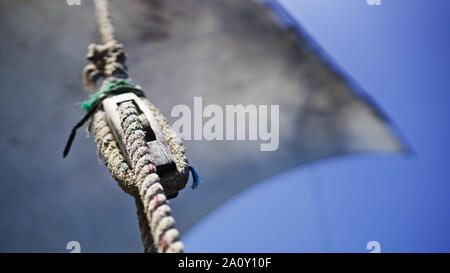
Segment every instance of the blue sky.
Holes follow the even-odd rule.
[[[450,40],[448,36],[450,2],[445,0],[382,0],[382,6],[368,6],[365,0],[283,0],[279,1],[321,47],[336,64],[361,86],[390,118],[394,128],[412,150],[413,154],[354,155],[336,158],[297,168],[271,178],[243,192],[206,217],[183,236],[187,251],[210,252],[366,252],[367,241],[379,241],[383,252],[450,252],[450,193],[448,161],[450,132],[450,76]]]

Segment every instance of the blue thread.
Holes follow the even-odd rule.
[[[202,184],[202,180],[199,176],[198,173],[194,167],[190,165],[188,165],[188,167],[190,170],[192,175],[193,181],[191,188],[193,189],[197,188],[197,187],[201,182]]]

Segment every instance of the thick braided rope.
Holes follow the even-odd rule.
[[[119,110],[121,122],[123,130],[122,134],[125,140],[128,154],[132,165],[139,191],[139,195],[142,201],[143,207],[143,211],[147,218],[155,247],[160,252],[174,252],[176,253],[183,252],[183,245],[180,239],[180,235],[178,231],[175,227],[175,220],[171,215],[171,211],[168,205],[168,201],[164,193],[164,189],[160,183],[160,179],[156,172],[156,168],[153,163],[151,152],[145,141],[145,133],[139,119],[136,107],[132,102],[125,102],[120,105]]]

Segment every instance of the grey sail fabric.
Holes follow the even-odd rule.
[[[277,151],[261,152],[259,141],[184,140],[190,164],[195,165],[204,182],[195,190],[185,189],[171,203],[179,231],[185,231],[209,212],[231,197],[259,181],[296,166],[339,155],[366,152],[401,151],[405,148],[392,131],[386,118],[344,74],[333,66],[308,37],[287,16],[273,1],[260,2],[247,0],[185,0],[117,1],[111,0],[110,6],[118,40],[123,44],[128,55],[127,65],[134,82],[141,85],[147,96],[172,123],[177,119],[170,115],[173,107],[179,103],[193,107],[194,97],[201,97],[203,106],[214,104],[225,109],[225,105],[279,105],[279,145]],[[81,71],[86,62],[84,58],[89,44],[98,40],[92,3],[83,0],[81,6],[68,6],[64,0],[14,1],[0,0],[0,27],[3,38],[0,49],[3,106],[0,111],[2,126],[1,146],[2,182],[5,189],[0,198],[2,207],[19,206],[6,192],[17,192],[18,197],[33,204],[50,205],[43,196],[64,195],[88,192],[87,196],[95,196],[99,186],[91,186],[94,180],[113,180],[104,172],[98,172],[96,148],[92,140],[76,140],[68,160],[63,162],[60,155],[69,128],[82,114],[73,104],[88,97],[81,87]],[[2,212],[2,219],[11,221],[11,227],[3,228],[5,235],[21,222],[13,219],[12,212]],[[19,185],[31,185],[38,178],[39,189],[22,190]],[[29,172],[23,173],[20,166],[23,160],[28,160]],[[115,200],[103,201],[115,210],[119,205]],[[60,184],[81,184],[69,191]],[[88,200],[86,204],[95,205],[98,200]],[[59,204],[57,210],[64,211],[64,205]],[[64,227],[70,226],[70,219],[66,219]]]

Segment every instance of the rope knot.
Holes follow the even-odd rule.
[[[125,65],[126,55],[122,44],[113,41],[103,45],[93,44],[89,45],[88,50],[87,59],[92,62],[85,67],[83,71],[83,82],[86,87],[92,91],[97,89],[96,88],[97,81],[101,78],[115,78],[124,79],[128,78],[127,66]]]

